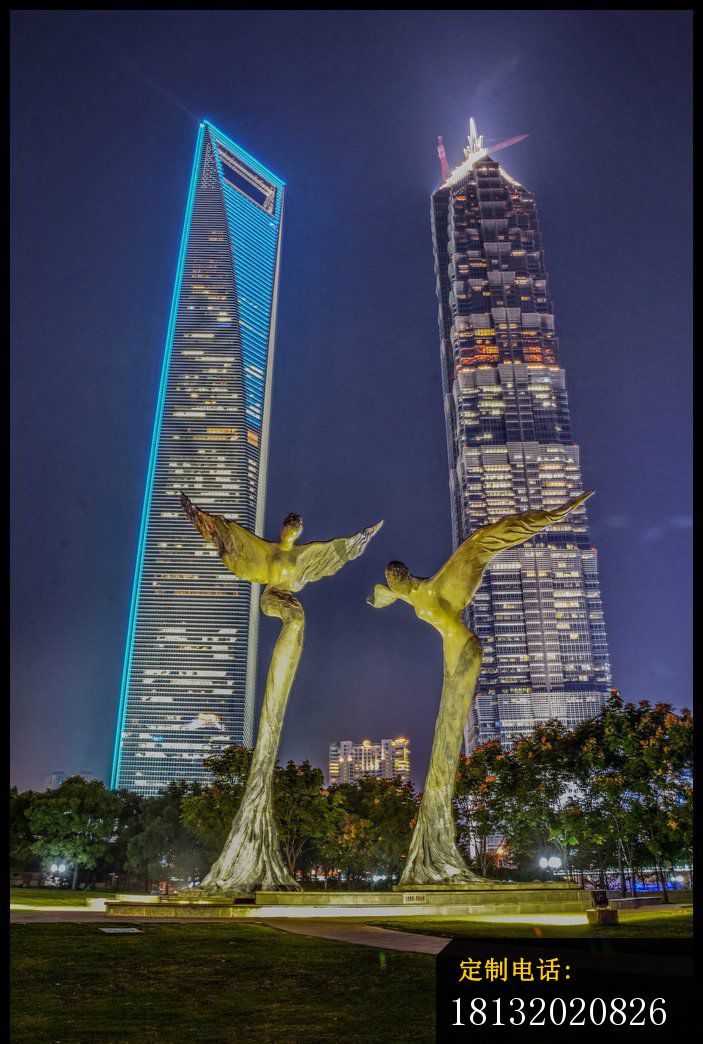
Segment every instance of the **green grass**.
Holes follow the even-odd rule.
[[[644,908],[620,913],[618,926],[573,925],[547,925],[482,922],[465,919],[454,919],[434,920],[417,917],[399,919],[365,920],[368,924],[405,931],[456,938],[479,937],[531,937],[538,935],[545,937],[628,937],[632,938],[687,937],[692,935],[693,927],[692,906],[677,910]]]
[[[86,900],[92,898],[115,898],[115,892],[93,891],[82,891],[65,889],[10,887],[10,902],[25,905],[29,905],[38,907],[55,906],[79,907],[86,906]]]
[[[157,925],[140,925],[141,934],[104,935],[97,924],[16,924],[11,927],[13,963],[12,1044],[124,1044],[186,1044],[191,1041],[225,1044],[244,1042],[334,1042],[346,1040],[433,1042],[434,1038],[434,958],[424,955],[399,953],[289,934],[266,926],[245,923]]]

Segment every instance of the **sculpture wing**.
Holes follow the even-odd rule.
[[[348,538],[338,538],[328,541],[299,545],[296,561],[296,576],[294,590],[299,590],[307,584],[335,574],[347,563],[361,555],[370,541],[383,524],[382,521]]]
[[[523,543],[547,527],[563,519],[587,500],[594,491],[590,491],[574,498],[558,508],[548,511],[533,510],[520,514],[506,516],[495,523],[489,524],[476,530],[463,542],[433,579],[437,592],[457,610],[463,610],[475,592],[486,565],[499,552]]]
[[[257,535],[252,533],[234,521],[227,520],[224,516],[208,514],[192,503],[186,495],[181,493],[181,502],[188,516],[204,538],[215,545],[226,568],[236,576],[241,579],[264,584],[268,582],[269,568],[270,543]]]

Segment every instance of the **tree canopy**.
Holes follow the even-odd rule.
[[[496,874],[530,880],[540,876],[539,856],[557,853],[568,873],[596,875],[601,882],[607,870],[618,872],[623,892],[631,890],[644,867],[653,867],[661,888],[675,863],[692,861],[692,801],[693,721],[689,711],[676,712],[669,704],[626,703],[614,692],[599,715],[569,732],[559,721],[546,722],[508,750],[495,741],[460,759],[454,801],[458,845],[481,876]],[[205,784],[171,783],[157,798],[107,790],[102,783],[72,776],[54,790],[41,793],[11,791],[11,864],[14,871],[63,861],[85,877],[111,874],[144,882],[171,880],[198,882],[219,854],[241,801],[252,758],[249,748],[232,746],[206,760],[212,778]],[[304,761],[275,766],[274,809],[282,852],[290,871],[303,879],[320,874],[353,887],[397,880],[404,865],[421,798],[410,783],[369,777],[326,790],[321,770]]]

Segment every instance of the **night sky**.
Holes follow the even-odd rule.
[[[471,114],[490,144],[523,133],[530,137],[497,156],[508,171],[536,193],[576,441],[581,445],[584,485],[599,491],[589,504],[593,544],[597,546],[614,682],[626,698],[690,704],[690,390],[691,18],[687,12],[432,12],[428,13],[26,12],[13,14],[12,587],[13,784],[43,789],[51,771],[109,773],[138,530],[162,354],[198,121],[205,116],[287,181],[265,535],[273,539],[289,510],[305,516],[307,541],[345,534],[384,517],[386,525],[362,559],[302,593],[308,621],[306,646],[288,712],[280,755],[325,765],[330,740],[410,736],[416,783],[424,778],[441,683],[441,645],[402,604],[377,612],[364,603],[390,558],[401,558],[419,575],[429,575],[449,556],[451,535],[429,199],[440,178],[435,136],[442,133],[451,165],[459,162]],[[262,617],[261,682],[277,632],[276,623]]]

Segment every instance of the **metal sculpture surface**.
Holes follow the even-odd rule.
[[[215,545],[224,566],[238,578],[265,585],[260,601],[261,612],[282,620],[281,632],[275,644],[267,678],[256,743],[251,766],[243,797],[222,852],[202,882],[199,890],[206,894],[231,894],[261,890],[298,890],[299,886],[286,868],[281,855],[272,806],[273,777],[287,702],[302,652],[305,622],[303,607],[294,594],[306,585],[335,574],[348,562],[361,555],[383,522],[350,537],[297,545],[303,529],[302,517],[289,514],[283,522],[280,542],[267,541],[234,522],[202,511],[183,493],[180,500],[188,516],[204,538]]]
[[[400,599],[411,605],[418,617],[438,630],[443,640],[443,685],[425,789],[400,886],[469,884],[483,880],[470,870],[456,845],[452,801],[464,726],[471,703],[482,658],[482,646],[477,636],[465,626],[461,616],[480,586],[487,565],[500,551],[517,546],[549,526],[560,521],[586,501],[592,490],[551,511],[532,511],[506,517],[476,530],[462,543],[442,568],[430,579],[414,577],[403,562],[390,562],[386,570],[388,586],[376,585],[370,604],[379,609]]]

